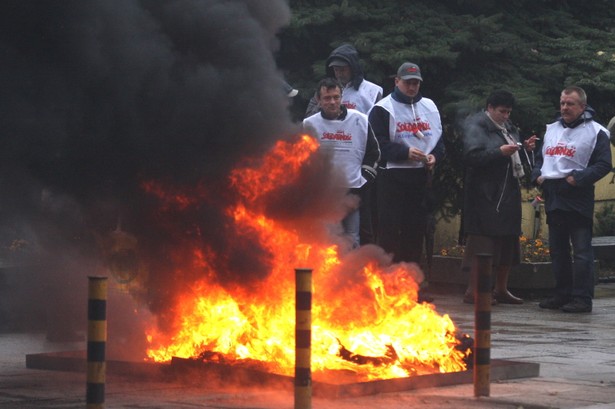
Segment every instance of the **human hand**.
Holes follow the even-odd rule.
[[[424,152],[423,153],[420,149],[414,148],[409,148],[408,158],[411,160],[422,162],[427,162],[427,158]]]
[[[519,151],[520,147],[516,145],[510,144],[506,144],[499,147],[501,151],[504,156],[512,156],[514,153]]]
[[[567,184],[568,183],[572,186],[577,186],[576,180],[575,179],[573,175],[568,175],[565,180],[566,180]]]
[[[544,182],[545,178],[543,176],[539,176],[536,180],[536,182],[539,186],[540,185]]]
[[[435,166],[436,162],[436,159],[434,155],[430,154],[426,156],[426,159],[425,166],[428,170],[432,170]]]
[[[536,135],[532,135],[530,138],[526,139],[523,143],[524,148],[529,151],[533,151],[534,150],[536,146],[536,142],[540,140]]]

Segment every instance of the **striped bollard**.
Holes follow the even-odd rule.
[[[105,398],[105,377],[106,371],[105,354],[107,335],[106,309],[107,289],[107,277],[89,277],[88,300],[88,320],[87,343],[87,375],[86,398],[87,409],[103,409]]]
[[[296,344],[295,367],[295,409],[311,409],[312,388],[311,371],[311,315],[312,293],[312,269],[295,269],[296,279],[296,323],[295,338]]]
[[[491,287],[492,263],[492,254],[477,254],[474,259],[475,279],[475,334],[474,357],[474,369],[473,376],[475,397],[490,395],[490,346],[491,324],[491,313],[492,291]]]

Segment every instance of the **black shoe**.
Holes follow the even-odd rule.
[[[545,309],[552,309],[556,310],[562,308],[562,307],[570,302],[568,298],[560,297],[555,297],[544,300],[539,303],[539,307]]]
[[[568,303],[561,308],[563,312],[574,313],[587,313],[592,311],[592,305],[585,302],[579,299],[575,299]]]

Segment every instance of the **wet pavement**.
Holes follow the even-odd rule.
[[[540,374],[536,377],[491,382],[489,397],[475,398],[473,384],[429,388],[359,397],[336,399],[313,398],[311,407],[324,409],[387,408],[497,408],[575,408],[600,409],[615,408],[615,283],[602,283],[597,286],[593,312],[589,314],[570,314],[558,311],[542,310],[537,307],[538,299],[527,300],[522,306],[498,305],[492,309],[491,358],[536,363],[540,365]],[[45,352],[85,350],[85,342],[65,343],[47,342],[45,334],[4,332],[0,336],[0,409],[85,408],[85,373],[26,369],[25,355]],[[251,388],[230,389],[200,381],[165,381],[107,374],[105,408],[246,408],[278,409],[294,407],[293,391]],[[462,332],[473,335],[474,306],[461,303],[461,292],[449,291],[435,292],[435,303],[439,312],[449,314]]]

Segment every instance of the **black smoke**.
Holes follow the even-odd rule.
[[[171,251],[184,243],[203,242],[219,255],[218,262],[230,281],[247,281],[267,275],[267,252],[235,235],[223,210],[235,197],[228,187],[228,174],[243,158],[261,156],[278,140],[291,137],[298,132],[289,115],[280,73],[272,56],[277,47],[276,32],[290,21],[290,11],[286,0],[86,0],[41,1],[9,0],[0,3],[0,236],[3,257],[22,263],[44,263],[66,274],[46,278],[61,287],[81,288],[86,274],[104,272],[105,247],[117,232],[136,240],[137,245],[113,261],[128,268],[148,270],[141,295],[154,312],[162,310],[176,290],[199,274],[180,264],[191,257]],[[182,212],[160,211],[160,199],[142,189],[146,180],[187,191],[203,190],[197,204]],[[309,198],[317,195],[300,189]],[[68,273],[79,269],[78,277]]]

